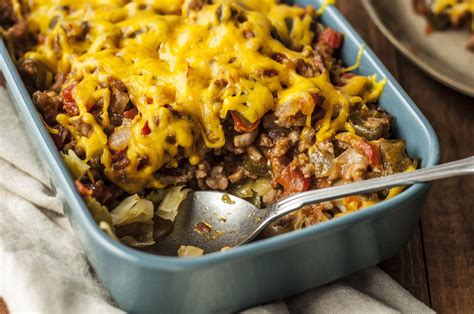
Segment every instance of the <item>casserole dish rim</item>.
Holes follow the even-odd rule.
[[[114,240],[101,230],[90,213],[84,201],[77,191],[71,176],[43,123],[9,55],[3,40],[0,40],[0,68],[4,70],[3,74],[6,78],[11,93],[19,105],[15,107],[23,113],[23,118],[28,120],[27,127],[31,132],[36,133],[40,153],[46,161],[58,180],[57,184],[61,187],[70,209],[77,215],[79,224],[102,249],[107,250],[118,257],[147,269],[156,269],[172,271],[179,271],[207,267],[241,257],[262,254],[268,251],[277,250],[296,243],[312,235],[325,232],[334,228],[342,228],[348,225],[363,221],[379,215],[388,210],[396,210],[395,205],[406,202],[427,188],[427,184],[415,184],[393,198],[347,215],[305,228],[274,237],[250,243],[225,252],[212,253],[196,258],[185,258],[157,255],[141,251],[127,246]],[[410,115],[417,121],[420,126],[419,132],[424,133],[430,142],[426,144],[429,149],[428,157],[423,162],[425,167],[435,165],[439,159],[439,144],[436,134],[428,121],[391,74],[345,19],[333,5],[325,9],[324,15],[329,15],[337,22],[345,36],[359,47],[364,46],[363,59],[369,62],[375,73],[380,73],[388,79],[386,88],[390,87],[400,101],[405,103],[403,110],[408,110]]]

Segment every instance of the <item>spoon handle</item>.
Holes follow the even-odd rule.
[[[299,193],[289,197],[281,201],[270,207],[271,211],[268,216],[272,221],[280,217],[303,207],[304,206],[331,200],[347,196],[372,192],[394,187],[432,181],[450,177],[468,175],[474,174],[474,155],[468,158],[410,172],[396,174],[344,185]]]

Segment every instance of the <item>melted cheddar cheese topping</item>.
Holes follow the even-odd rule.
[[[382,91],[385,81],[377,82],[375,77],[354,76],[342,87],[332,85],[328,71],[309,78],[299,75],[295,69],[295,60],[310,58],[313,51],[315,11],[311,7],[305,8],[280,4],[275,0],[216,0],[195,10],[191,9],[198,1],[166,0],[107,0],[29,0],[27,19],[29,29],[40,36],[40,43],[24,57],[39,60],[54,73],[68,73],[62,89],[74,86],[72,95],[80,114],[73,116],[58,114],[57,121],[71,132],[79,148],[85,151],[86,161],[99,156],[109,179],[129,193],[134,193],[145,188],[161,188],[165,185],[152,175],[162,167],[178,167],[178,158],[187,158],[191,164],[196,165],[208,150],[222,147],[226,141],[223,124],[233,110],[251,123],[258,121],[268,112],[290,104],[297,108],[303,99],[306,104],[301,112],[307,116],[307,127],[316,127],[318,141],[326,140],[342,129],[350,130],[347,121],[351,104],[377,101]],[[139,111],[130,123],[131,137],[125,153],[129,161],[124,172],[119,174],[111,168],[113,155],[105,129],[112,127],[108,109],[111,99],[110,80],[119,80],[125,85],[131,102]],[[325,116],[312,126],[311,117],[316,105],[312,96],[315,92],[324,97]],[[68,33],[85,26],[89,29],[84,40],[71,40]],[[74,126],[77,120],[90,125],[93,132],[84,136]],[[90,110],[99,102],[102,106],[99,120]],[[276,54],[284,55],[288,62],[279,63],[272,58]],[[271,35],[276,31],[280,40]],[[143,133],[143,128],[149,128],[148,134]],[[293,22],[290,28],[287,22],[290,18]]]

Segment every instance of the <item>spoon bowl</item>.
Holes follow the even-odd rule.
[[[172,232],[160,239],[156,248],[157,252],[163,255],[176,256],[177,251],[181,245],[192,245],[201,248],[207,253],[221,250],[222,248],[235,246],[239,244],[243,241],[258,228],[262,221],[266,216],[267,211],[264,209],[259,209],[245,200],[229,194],[215,191],[198,191],[187,194],[188,196],[180,205],[178,214],[175,220]]]

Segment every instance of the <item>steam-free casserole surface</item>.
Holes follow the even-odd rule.
[[[52,151],[51,143],[36,115],[24,114],[28,125],[34,128],[48,159],[61,189],[68,195],[69,211],[73,225],[80,236],[99,275],[121,305],[128,309],[150,309],[173,310],[236,309],[300,291],[375,263],[397,250],[406,240],[419,215],[418,208],[425,191],[422,186],[414,186],[395,198],[357,213],[304,230],[259,242],[218,255],[203,256],[201,260],[179,260],[172,258],[155,257],[125,248],[105,238],[93,224],[90,216],[85,210],[81,201],[67,177],[56,153]],[[382,106],[396,117],[397,134],[407,139],[409,153],[423,158],[423,166],[435,164],[437,160],[437,145],[436,138],[431,129],[403,93],[399,92],[388,74],[379,68],[369,51],[365,51],[360,70],[361,74],[377,73],[381,78],[387,76],[389,81],[381,100]],[[355,63],[359,42],[340,19],[334,9],[330,7],[323,17],[325,23],[347,34],[342,53],[347,64]],[[26,113],[27,109],[34,110],[22,84],[13,85],[13,80],[18,78],[10,62],[6,77],[15,99],[26,105],[18,107]],[[189,298],[194,301],[189,303],[183,302]],[[1,64],[5,68],[7,64],[6,59]]]

